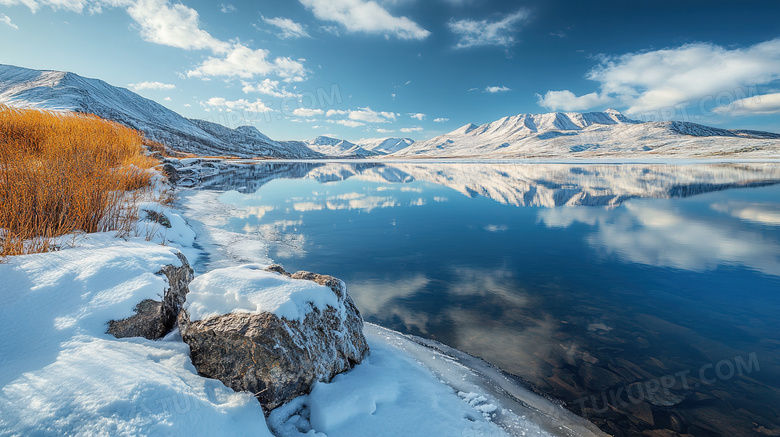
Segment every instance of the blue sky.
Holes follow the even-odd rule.
[[[166,0],[0,0],[0,62],[31,68],[65,70],[129,88],[185,116],[210,120],[233,127],[250,123],[274,139],[306,139],[322,134],[349,139],[396,136],[426,139],[471,122],[480,124],[523,112],[594,111],[611,107],[642,120],[676,119],[723,127],[780,131],[780,1],[639,2],[429,0],[277,0],[215,3],[185,0],[184,4]]]

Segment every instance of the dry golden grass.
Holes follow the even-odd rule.
[[[191,153],[181,152],[168,147],[162,143],[144,138],[143,143],[150,152],[164,157],[175,158],[179,159],[182,158],[194,158],[199,156]]]
[[[149,186],[152,175],[148,170],[156,164],[155,160],[145,155],[142,135],[136,131],[95,116],[11,108],[0,105],[0,256],[49,251],[54,237],[79,231],[88,232],[128,229],[135,221],[134,207],[128,204],[128,194]]]

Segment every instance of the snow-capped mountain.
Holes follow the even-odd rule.
[[[208,121],[187,119],[155,102],[140,96],[124,88],[113,86],[101,80],[86,78],[70,72],[35,70],[0,64],[0,102],[8,105],[90,113],[112,120],[144,132],[147,138],[161,142],[180,151],[204,155],[226,155],[244,157],[315,158],[321,155],[295,142],[275,142],[252,127],[244,126],[232,129]]]
[[[302,142],[312,150],[325,156],[332,157],[369,157],[379,154],[365,149],[359,145],[353,143],[346,140],[325,136],[320,136],[312,140]]]
[[[522,114],[507,117],[479,126],[468,124],[454,131],[426,141],[419,141],[393,154],[400,157],[423,157],[548,158],[579,157],[583,158],[704,157],[780,157],[780,134],[764,132],[719,129],[688,122],[643,122],[629,119],[618,111],[611,109],[604,112],[574,113]]]
[[[414,140],[406,138],[389,137],[391,138],[375,138],[361,139],[355,143],[364,149],[382,154],[392,154],[408,147],[414,143]]]
[[[387,155],[400,151],[415,142],[408,138],[377,138],[361,139],[354,143],[346,140],[325,136],[320,136],[312,140],[302,142],[311,149],[326,156],[333,157],[377,157],[381,155]]]

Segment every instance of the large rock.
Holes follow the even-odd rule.
[[[368,353],[368,346],[362,331],[363,321],[343,281],[330,276],[299,272],[291,275],[277,265],[264,269],[257,264],[212,271],[197,278],[192,284],[186,308],[179,314],[179,325],[183,340],[190,345],[192,361],[199,373],[207,377],[218,379],[235,390],[251,392],[257,397],[266,412],[310,391],[316,381],[326,381],[358,364]]]
[[[177,255],[182,262],[182,266],[167,265],[155,274],[167,276],[169,287],[165,290],[162,301],[157,301],[150,299],[144,300],[137,304],[134,315],[122,320],[113,320],[109,322],[108,332],[118,338],[135,337],[143,337],[153,340],[161,338],[173,329],[180,311],[185,301],[188,291],[188,284],[193,280],[193,271],[184,255],[179,252]]]

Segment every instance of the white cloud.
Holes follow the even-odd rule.
[[[515,44],[516,40],[513,34],[517,32],[517,25],[528,18],[529,14],[526,10],[521,10],[514,13],[510,14],[498,21],[478,20],[467,19],[459,20],[451,20],[448,24],[451,31],[459,35],[460,39],[456,46],[458,48],[467,48],[479,46],[498,46],[509,47]]]
[[[387,112],[383,111],[379,112],[371,110],[368,106],[357,110],[350,111],[349,118],[353,120],[374,123],[382,123],[394,121],[396,120],[396,114],[392,112]]]
[[[220,7],[220,11],[223,13],[228,13],[237,11],[237,8],[231,4],[230,3],[226,4],[221,2]]]
[[[187,72],[187,76],[194,77],[219,76],[236,76],[244,78],[250,78],[256,75],[266,75],[274,71],[274,64],[267,59],[269,52],[264,49],[259,49],[255,50],[241,44],[238,44],[223,57],[209,57],[199,66],[195,69]]]
[[[437,118],[436,117],[433,121],[437,123],[440,123],[449,121],[449,118],[441,117]]]
[[[426,114],[422,113],[408,113],[409,117],[422,121],[426,116]]]
[[[423,40],[431,33],[406,17],[397,17],[392,15],[375,1],[357,0],[299,0],[303,5],[312,11],[316,18],[326,21],[332,21],[342,24],[349,32],[362,32],[397,37],[401,39],[408,39]]]
[[[391,133],[395,131],[391,129],[377,128],[374,130],[379,133]]]
[[[281,57],[274,60],[275,68],[276,73],[280,76],[283,77],[285,82],[300,82],[306,80],[306,70],[302,63],[305,59],[294,60],[288,57]]]
[[[333,26],[327,25],[329,26],[322,26],[321,25],[320,30],[324,32],[329,33],[336,36],[340,36],[339,28],[337,26]]]
[[[142,38],[147,41],[159,44],[188,50],[207,49],[217,53],[227,52],[230,48],[230,44],[215,38],[199,26],[199,16],[197,11],[182,4],[171,4],[166,0],[139,0],[126,9],[131,18],[139,24]]]
[[[714,109],[715,113],[735,115],[770,114],[780,113],[780,93],[772,93],[739,99],[734,101],[727,105],[721,106]]]
[[[630,114],[641,114],[682,104],[691,104],[695,107],[708,102],[718,104],[718,97],[729,93],[731,97],[730,102],[746,95],[745,90],[760,85],[765,85],[780,79],[780,39],[775,39],[744,48],[728,49],[711,43],[693,43],[674,48],[632,53],[611,57],[603,57],[599,65],[591,70],[586,77],[599,83],[599,91],[579,97],[566,91],[548,91],[539,102],[559,105],[551,108],[582,107],[586,104],[597,106],[607,101],[616,102],[628,108],[626,112]],[[766,104],[755,103],[756,112],[772,111],[774,97],[769,96]],[[751,106],[744,101],[746,110]]]
[[[258,98],[256,101],[252,102],[242,99],[231,101],[221,97],[213,97],[202,103],[206,106],[214,107],[220,109],[225,109],[229,111],[237,110],[241,110],[253,112],[271,112],[273,110],[267,106],[261,101]]]
[[[298,108],[294,110],[293,109],[293,114],[300,117],[310,117],[324,114],[324,110],[320,109]]]
[[[369,107],[364,107],[357,110],[328,110],[326,114],[327,117],[332,117],[338,115],[347,115],[350,120],[371,123],[388,123],[396,120],[397,114],[392,112],[388,112],[382,111],[378,112],[373,110]]]
[[[569,90],[563,90],[561,91],[549,91],[543,96],[537,94],[538,104],[543,107],[554,110],[576,111],[583,110],[610,103],[613,99],[595,92],[581,96],[577,96]]]
[[[172,101],[171,97],[166,97],[165,96],[164,101]]]
[[[146,81],[133,84],[128,84],[128,88],[129,87],[136,91],[143,90],[171,90],[176,88],[176,85],[153,81]]]
[[[406,128],[401,128],[400,131],[404,133],[418,132],[423,130],[423,128],[418,126],[414,127]]]
[[[330,122],[334,122],[337,124],[342,125],[348,127],[357,127],[365,125],[365,123],[360,122],[352,120],[336,120],[338,121],[327,120]]]
[[[506,92],[511,91],[511,89],[505,86],[489,86],[484,89],[484,92],[495,94],[493,93]]]
[[[247,94],[253,92],[254,92],[279,98],[289,98],[300,97],[300,94],[290,92],[280,87],[279,81],[273,80],[267,78],[253,85],[252,83],[246,81],[242,82],[242,91]]]
[[[282,32],[277,35],[283,39],[293,38],[310,37],[310,36],[302,25],[293,21],[288,18],[283,18],[279,17],[275,18],[270,18],[262,17],[263,21],[266,23],[276,27]]]
[[[264,49],[252,49],[238,42],[224,57],[209,57],[200,65],[196,68],[187,72],[188,77],[200,77],[219,76],[249,78],[256,76],[263,76],[273,73],[285,78],[284,81],[301,81],[305,75],[305,69],[301,63],[288,58],[277,58],[271,62],[268,58],[269,52]]]
[[[8,15],[4,14],[0,14],[0,23],[4,23],[14,29],[18,30],[20,28],[12,22],[10,17]]]

